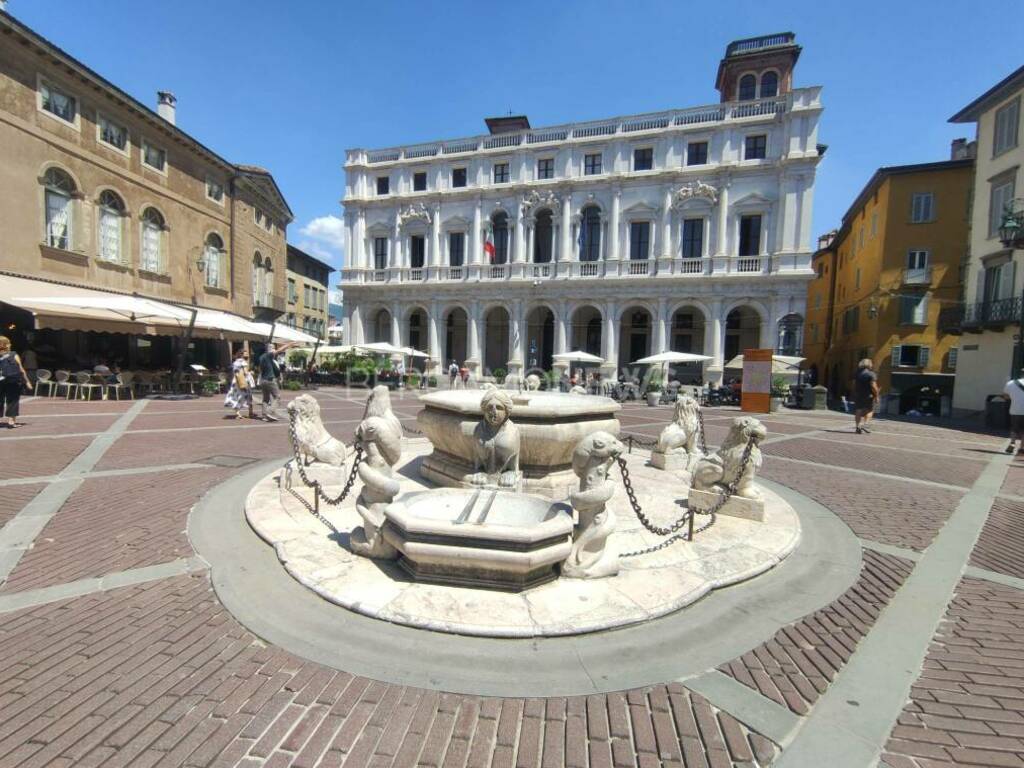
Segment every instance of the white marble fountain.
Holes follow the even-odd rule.
[[[427,439],[404,439],[385,387],[372,392],[355,440],[362,453],[355,489],[340,504],[328,504],[341,494],[353,456],[323,428],[315,399],[301,395],[289,407],[295,421],[295,441],[307,480],[320,481],[323,501],[300,478],[295,461],[262,479],[249,494],[245,510],[251,527],[273,547],[289,574],[330,602],[382,620],[441,631],[488,636],[568,635],[636,623],[683,608],[716,588],[751,578],[777,565],[796,547],[800,536],[799,517],[783,499],[755,483],[764,429],[755,418],[738,418],[720,450],[704,457],[693,438],[695,404],[681,403],[652,455],[643,451],[626,454],[618,437],[617,403],[602,397],[533,392],[520,394],[496,390],[446,392],[423,396],[418,422]],[[718,508],[715,516],[697,516],[694,540],[686,540],[687,523],[668,531],[689,509]],[[617,463],[622,460],[632,481],[637,506],[631,505]],[[316,506],[335,532],[309,512]]]

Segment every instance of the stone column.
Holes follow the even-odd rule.
[[[403,346],[402,340],[400,316],[401,314],[401,307],[399,303],[395,302],[391,306],[391,344],[399,347]]]
[[[513,256],[514,262],[518,263],[522,263],[526,260],[524,215],[522,204],[517,201],[515,221],[514,251]]]
[[[657,314],[654,329],[655,333],[653,354],[658,354],[668,349],[666,320],[667,300],[664,298],[659,298],[657,306]]]
[[[521,300],[514,300],[509,311],[509,350],[510,358],[508,362],[508,375],[521,376],[524,368],[523,341],[523,306]]]
[[[430,356],[428,367],[428,372],[438,376],[442,369],[441,348],[440,350],[438,327],[438,319],[440,312],[440,308],[437,301],[431,301],[429,309],[429,313],[427,318],[429,345],[428,351]]]
[[[601,366],[602,378],[617,379],[618,366],[619,324],[617,320],[617,304],[613,301],[609,301],[604,304],[603,319],[602,346],[602,356],[605,360],[605,364]]]
[[[430,267],[434,268],[439,267],[441,263],[440,254],[440,203],[434,206],[432,213],[430,254],[429,261]]]
[[[365,245],[366,232],[365,213],[364,209],[360,208],[357,211],[355,246],[353,265],[357,268],[362,270],[368,267]]]
[[[661,228],[661,239],[659,251],[661,257],[671,258],[672,254],[671,215],[672,194],[671,188],[666,187],[663,198]]]
[[[561,223],[561,243],[558,252],[557,261],[570,261],[572,254],[571,215],[571,195],[568,191],[563,194],[562,200]]]
[[[353,335],[354,323],[354,307],[346,302],[344,309],[343,344],[348,345],[354,344],[355,340]]]
[[[716,299],[711,303],[710,308],[711,315],[709,324],[710,328],[706,327],[705,346],[705,354],[709,354],[713,358],[705,367],[706,376],[715,383],[721,385],[723,378],[723,370],[724,362],[723,358],[725,325],[722,318],[723,306],[722,300]]]
[[[467,320],[468,348],[468,358],[465,365],[476,378],[481,364],[480,331],[480,306],[478,301],[475,300],[470,302],[469,313]]]
[[[615,186],[612,191],[612,201],[609,226],[609,240],[608,261],[618,261],[620,257],[620,235],[619,231],[620,225],[621,188]],[[617,264],[609,269],[609,273],[613,270],[617,270]]]
[[[470,250],[470,256],[467,263],[474,265],[480,265],[482,260],[482,243],[481,239],[482,219],[482,202],[480,198],[477,198],[473,212],[473,220],[472,229],[469,246]]]
[[[715,255],[723,257],[729,256],[729,180],[724,180],[719,190],[718,211],[718,224],[717,239]]]
[[[389,266],[393,268],[399,268],[403,267],[402,254],[402,245],[401,240],[402,238],[401,225],[398,213],[396,211],[394,226],[392,256]]]
[[[352,320],[351,324],[353,343],[356,344],[361,344],[365,343],[363,334],[362,315],[361,308],[357,305],[353,309],[351,320]]]
[[[567,303],[565,300],[557,302],[554,320],[554,354],[564,354],[569,351],[568,346],[568,317],[567,319],[568,309]],[[554,360],[552,367],[560,375],[569,367],[569,363],[565,361]]]

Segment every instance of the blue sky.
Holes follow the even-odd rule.
[[[794,31],[803,50],[796,72],[796,86],[822,85],[825,110],[819,139],[830,146],[817,177],[813,231],[816,235],[833,227],[876,167],[947,159],[951,138],[973,135],[973,126],[946,123],[949,116],[1020,65],[1016,35],[1019,17],[1004,3],[898,2],[716,2],[638,0],[628,3],[577,2],[447,3],[235,0],[184,0],[142,3],[123,0],[9,0],[8,11],[143,102],[153,105],[158,88],[178,95],[178,125],[231,161],[262,165],[272,171],[296,215],[288,238],[339,265],[344,151],[483,133],[483,117],[515,111],[539,125],[713,103],[715,70],[729,40],[779,31]],[[1007,28],[1009,43],[997,36]]]

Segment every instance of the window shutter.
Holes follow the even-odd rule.
[[[923,295],[917,305],[915,321],[920,324],[928,324],[928,310],[929,296],[927,295]]]
[[[1006,299],[1014,297],[1015,273],[1016,262],[1011,261],[1001,266],[1000,283],[1000,298]]]
[[[985,287],[987,272],[987,270],[979,270],[976,274],[976,303],[980,304],[984,303],[985,297]]]
[[[906,296],[900,296],[899,311],[900,309],[900,323],[905,324],[911,322],[913,311],[913,301],[912,297]]]
[[[893,345],[892,349],[891,364],[891,368],[896,368],[900,366],[901,350],[901,345]]]
[[[956,371],[959,349],[955,347],[949,350],[947,358],[947,369]]]
[[[919,367],[925,368],[929,365],[930,351],[929,347],[923,345],[919,347],[918,362]]]

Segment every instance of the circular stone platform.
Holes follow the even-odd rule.
[[[608,579],[580,580],[563,578],[519,593],[512,593],[415,583],[393,562],[371,560],[352,554],[348,548],[348,533],[362,522],[354,507],[355,493],[338,508],[321,504],[321,511],[341,532],[335,537],[279,482],[284,471],[277,470],[264,477],[251,490],[246,501],[246,516],[253,529],[274,548],[278,558],[290,575],[323,598],[351,610],[384,621],[443,632],[490,637],[526,637],[582,634],[642,622],[682,609],[717,588],[743,581],[773,568],[795,549],[800,539],[800,520],[791,506],[773,491],[765,490],[766,510],[764,523],[723,516],[692,543],[681,541],[652,554],[623,559],[620,575]],[[639,502],[656,523],[663,525],[681,514],[687,487],[671,474],[648,466],[646,455],[626,456]],[[611,504],[618,517],[616,541],[623,552],[656,544],[662,539],[644,530],[629,507],[615,469],[617,485]],[[432,446],[426,440],[406,441],[398,470],[403,492],[423,490],[418,467]],[[298,486],[294,490],[311,503],[309,490]],[[340,489],[325,488],[329,494]]]

